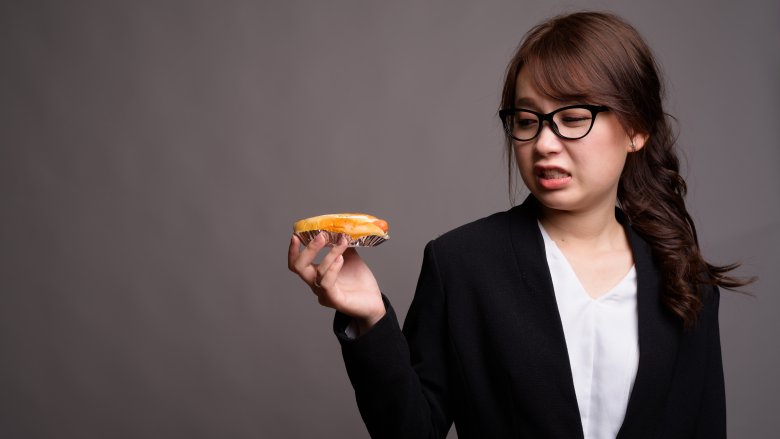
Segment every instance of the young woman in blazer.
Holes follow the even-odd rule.
[[[727,274],[735,267],[709,265],[700,254],[694,225],[683,201],[687,186],[680,175],[673,134],[662,106],[661,82],[651,52],[635,29],[612,14],[585,12],[556,17],[531,29],[508,66],[499,114],[506,131],[510,177],[514,165],[531,193],[522,205],[457,228],[428,243],[413,303],[401,331],[391,304],[358,254],[343,243],[334,247],[315,265],[314,259],[326,242],[321,236],[302,249],[294,236],[289,247],[289,267],[313,289],[321,304],[337,310],[334,326],[362,416],[373,438],[444,438],[454,420],[459,438],[725,438],[726,412],[718,323],[719,288],[745,284]]]

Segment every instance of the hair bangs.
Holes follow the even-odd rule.
[[[562,40],[556,40],[551,37],[538,40],[527,48],[527,53],[523,54],[522,68],[525,69],[533,82],[532,86],[542,94],[554,100],[565,102],[581,102],[601,103],[598,97],[599,93],[596,89],[595,72],[587,71],[587,66],[593,66],[592,62],[582,51],[577,49],[578,45],[572,41]]]

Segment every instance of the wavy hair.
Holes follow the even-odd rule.
[[[665,306],[683,321],[686,327],[693,326],[702,307],[701,285],[715,285],[729,289],[737,288],[753,281],[728,276],[739,264],[720,266],[708,263],[701,255],[695,225],[685,206],[686,184],[679,172],[679,161],[676,150],[676,138],[662,104],[663,89],[658,66],[647,44],[633,27],[613,14],[598,12],[580,12],[555,17],[531,29],[526,35],[507,68],[500,108],[513,108],[517,78],[521,69],[526,69],[536,88],[551,99],[566,101],[581,101],[609,107],[629,135],[642,134],[649,135],[643,148],[629,154],[620,178],[617,197],[632,226],[651,246],[654,258],[661,269],[665,289],[662,299]],[[513,156],[512,139],[506,135],[510,194],[513,190]]]

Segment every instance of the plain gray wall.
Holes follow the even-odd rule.
[[[557,13],[587,8],[613,10],[633,23],[651,44],[668,78],[668,110],[680,120],[680,146],[688,160],[689,202],[706,256],[716,263],[743,261],[741,274],[761,277],[750,289],[755,298],[724,292],[720,312],[731,438],[761,438],[777,433],[780,402],[779,284],[780,166],[780,4],[776,1],[598,1],[382,2],[378,1],[278,2],[3,1],[0,12],[0,438],[259,438],[366,437],[331,328],[332,315],[286,267],[286,250],[293,220],[325,212],[364,211],[389,219],[392,239],[378,248],[361,250],[403,318],[410,302],[425,242],[454,227],[509,207],[500,128],[496,114],[503,71],[522,35],[535,23]]]

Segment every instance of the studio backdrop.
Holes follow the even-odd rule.
[[[780,4],[776,1],[400,1],[25,1],[0,3],[0,438],[367,438],[331,327],[333,315],[285,265],[293,221],[316,214],[344,211],[368,212],[390,221],[390,241],[362,252],[402,319],[411,301],[426,242],[457,226],[511,207],[524,193],[509,193],[498,107],[505,66],[524,33],[539,21],[560,13],[584,9],[610,10],[635,25],[651,45],[666,77],[668,111],[676,118],[692,210],[705,256],[716,263],[742,262],[739,275],[760,277],[748,290],[752,295],[723,292],[720,316],[731,438],[772,438],[780,428],[779,346],[780,176]]]

